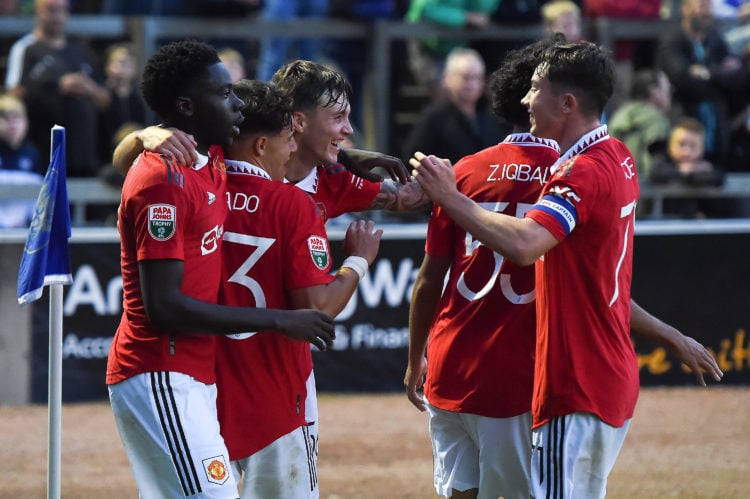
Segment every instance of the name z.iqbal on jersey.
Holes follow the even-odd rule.
[[[532,166],[527,164],[506,163],[502,165],[498,164],[488,165],[489,171],[487,182],[507,180],[513,180],[523,182],[538,182],[541,186],[547,183],[549,176],[549,167]]]

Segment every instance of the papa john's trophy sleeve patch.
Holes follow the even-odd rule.
[[[158,241],[165,241],[169,239],[174,235],[176,226],[176,206],[168,204],[154,204],[148,206],[148,231],[152,238]]]
[[[329,265],[330,259],[327,240],[325,238],[318,236],[310,236],[307,240],[308,247],[312,259],[317,268],[324,271]]]

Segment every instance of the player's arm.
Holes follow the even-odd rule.
[[[292,308],[314,308],[334,317],[342,311],[356,289],[359,281],[376,257],[383,229],[374,230],[374,222],[361,220],[351,223],[347,230],[344,242],[344,252],[348,256],[338,271],[334,280],[326,284],[301,288],[289,292]]]
[[[332,346],[334,337],[333,319],[318,310],[296,310],[292,311],[260,308],[223,306],[194,299],[184,294],[181,289],[184,266],[182,260],[163,259],[139,261],[139,271],[144,307],[150,323],[166,330],[177,332],[197,332],[219,334],[232,334],[251,330],[272,329],[281,331],[291,338],[312,343],[322,350]]]
[[[138,155],[145,150],[167,155],[186,165],[193,165],[197,160],[196,142],[191,135],[175,128],[165,128],[158,126],[150,126],[130,133],[118,144],[113,153],[113,166],[121,175],[126,175]]]
[[[391,180],[406,184],[411,180],[408,172],[402,161],[398,158],[388,155],[376,152],[350,148],[343,148],[339,150],[337,160],[351,172],[356,175],[372,182],[381,182],[384,180],[382,176],[372,171],[375,168],[383,168],[389,175]]]
[[[414,168],[414,177],[433,201],[440,205],[454,221],[486,246],[518,265],[525,266],[532,264],[549,250],[559,242],[548,229],[530,218],[518,218],[485,210],[472,200],[458,191],[455,184],[455,174],[449,162],[432,156],[428,157],[418,152],[409,162]]]
[[[400,184],[390,180],[384,180],[380,185],[380,189],[372,203],[367,209],[370,210],[385,210],[401,212],[429,211],[432,206],[432,201],[419,184],[412,181],[405,184]]]
[[[450,259],[430,256],[426,254],[419,271],[413,289],[409,314],[409,337],[408,360],[404,381],[407,397],[414,406],[421,411],[426,411],[424,400],[417,392],[423,385],[427,367],[427,362],[425,354],[431,324],[437,309],[437,305],[442,293],[444,278],[450,266]]]
[[[703,373],[707,373],[714,381],[720,381],[723,374],[715,360],[705,347],[691,337],[686,336],[672,326],[653,316],[631,299],[631,334],[636,337],[644,339],[664,347],[678,357],[680,361],[687,365],[694,375],[699,384],[706,386]]]

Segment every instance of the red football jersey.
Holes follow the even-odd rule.
[[[149,323],[143,305],[138,267],[138,261],[161,259],[182,260],[184,265],[182,292],[198,300],[216,303],[221,269],[221,240],[227,208],[225,203],[226,177],[221,149],[212,147],[209,158],[203,157],[199,167],[189,168],[154,153],[143,152],[127,175],[122,190],[122,200],[118,212],[118,225],[121,242],[121,263],[123,283],[123,314],[109,353],[106,382],[112,384],[144,372],[161,371],[174,371],[187,374],[204,383],[211,384],[215,382],[214,358],[215,350],[215,337],[211,335],[181,333],[157,328]]]
[[[533,361],[535,337],[534,266],[518,267],[483,245],[450,219],[441,208],[436,207],[428,225],[426,251],[429,255],[452,259],[449,278],[437,308],[438,312],[431,328],[427,351],[428,367],[424,393],[431,404],[444,410],[476,414],[489,417],[511,417],[530,411],[533,377]],[[556,142],[537,138],[529,134],[513,134],[497,145],[462,159],[455,167],[458,189],[486,209],[520,217],[535,203],[549,175],[549,167],[560,157]]]
[[[225,223],[222,281],[219,302],[228,305],[291,309],[287,294],[289,290],[329,283],[334,277],[330,275],[331,257],[324,225],[310,196],[293,185],[271,180],[263,170],[247,163],[227,160],[229,213]],[[264,331],[251,335],[220,337],[218,341],[217,364],[218,414],[222,432],[232,460],[250,456],[296,428],[305,424],[304,404],[306,396],[305,384],[312,370],[311,350],[309,343],[292,340],[275,331]]]
[[[361,211],[368,209],[374,200],[380,189],[380,183],[368,181],[353,174],[340,164],[325,166],[317,166],[307,177],[296,183],[297,187],[310,194],[316,202],[324,222],[331,218],[337,217],[345,213]]]
[[[561,242],[536,263],[536,278],[538,318],[533,411],[534,427],[542,426],[553,417],[581,411],[595,414],[606,423],[618,427],[632,417],[639,389],[638,365],[630,334],[630,303],[635,205],[639,195],[638,179],[631,154],[619,140],[608,137],[606,126],[601,126],[585,136],[559,160],[540,200],[527,215],[548,229]]]

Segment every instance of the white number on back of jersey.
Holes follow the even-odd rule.
[[[266,300],[265,295],[260,283],[248,275],[252,267],[259,261],[262,256],[274,243],[275,239],[249,235],[232,232],[224,232],[224,242],[235,243],[255,247],[254,251],[247,258],[229,278],[228,281],[244,286],[252,293],[255,303],[256,308],[266,308]],[[228,335],[231,339],[244,339],[256,334],[255,331]]]
[[[500,283],[503,294],[511,303],[520,304],[524,304],[532,302],[535,298],[535,291],[519,295],[514,291],[511,282],[510,274],[500,274],[500,269],[503,262],[503,256],[493,251],[494,261],[494,268],[486,284],[478,291],[471,290],[465,282],[464,273],[460,275],[456,285],[459,293],[465,298],[470,301],[482,299],[493,288],[499,275]],[[475,252],[485,247],[487,251],[491,251],[479,241],[474,239],[472,235],[467,232],[465,238],[465,252],[466,256],[470,256]],[[510,202],[481,202],[477,204],[483,208],[490,211],[501,213],[507,208]],[[522,218],[525,214],[533,205],[526,203],[517,203],[515,217]]]

